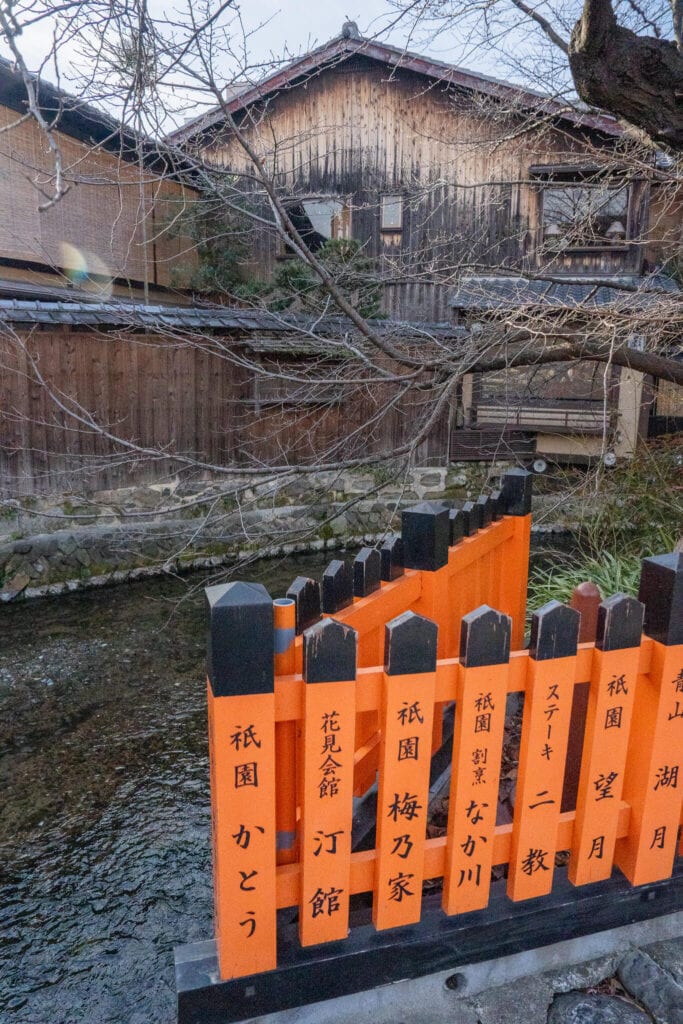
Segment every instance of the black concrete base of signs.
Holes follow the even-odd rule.
[[[176,948],[176,981],[178,1000],[178,1024],[225,1024],[368,990],[384,985],[446,971],[457,973],[458,968],[672,913],[683,905],[683,862],[678,860],[671,879],[633,889],[617,870],[609,881],[576,888],[567,881],[565,869],[557,869],[554,888],[550,896],[514,903],[505,895],[505,882],[494,883],[487,909],[447,918],[440,909],[440,892],[423,897],[421,922],[417,925],[377,932],[370,922],[370,906],[356,907],[348,940],[303,949],[299,946],[296,925],[289,924],[279,933],[277,970],[226,982],[219,982],[215,946],[212,940]]]

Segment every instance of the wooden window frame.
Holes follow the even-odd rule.
[[[569,188],[584,187],[588,189],[602,184],[607,189],[627,189],[625,228],[625,238],[611,243],[606,241],[582,244],[570,244],[563,248],[552,251],[553,255],[574,255],[607,253],[617,255],[630,255],[634,243],[640,240],[633,208],[638,201],[640,179],[625,179],[590,165],[537,165],[530,168],[530,176],[535,186],[537,201],[537,242],[536,251],[540,258],[552,254],[544,241],[545,194],[548,188]]]
[[[395,192],[385,193],[380,196],[380,231],[390,234],[397,234],[403,232],[404,214],[404,197],[402,193]],[[392,206],[398,206],[399,211],[398,224],[389,224],[385,223],[385,209]]]

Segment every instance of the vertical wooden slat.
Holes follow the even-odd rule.
[[[365,546],[355,558],[352,567],[354,601],[370,598],[381,589],[381,557],[378,550]],[[381,660],[384,621],[383,616],[374,614],[359,638],[358,665],[364,667],[379,664]],[[378,607],[375,600],[364,604],[370,614]]]
[[[643,562],[638,599],[645,604],[644,632],[654,639],[649,675],[639,677],[634,704],[634,722],[629,743],[623,797],[631,806],[629,835],[616,843],[615,863],[635,886],[670,876],[676,848],[683,796],[683,553],[646,558]]]
[[[576,806],[589,694],[589,683],[581,680],[574,688],[561,808],[563,812],[574,810]],[[569,605],[580,613],[579,643],[591,643],[595,641],[598,621],[598,610],[601,599],[600,589],[593,583],[585,582],[574,588]]]
[[[417,922],[420,918],[428,803],[437,644],[437,627],[435,623],[412,612],[406,612],[386,625],[385,662],[382,705],[382,734],[377,812],[377,854],[373,903],[373,921],[378,930]]]
[[[295,628],[297,636],[302,634],[305,629],[319,621],[321,616],[321,606],[320,587],[317,581],[309,577],[298,576],[288,588],[286,597],[295,602]]]
[[[357,638],[355,630],[331,618],[311,626],[304,634],[304,668],[305,694],[304,701],[301,848],[301,890],[299,916],[299,933],[302,946],[345,938],[348,934],[353,806],[353,758],[355,742],[355,689]]]
[[[424,502],[402,512],[402,523],[404,560],[407,567],[421,570],[421,596],[414,610],[438,624],[438,656],[443,658],[452,653],[453,638],[456,622],[452,601],[452,570],[450,564],[450,548],[455,528],[450,517],[450,509],[441,503]],[[443,704],[433,709],[433,728],[431,746],[433,752],[441,746],[443,729]]]
[[[597,645],[594,652],[586,721],[585,747],[581,766],[568,877],[577,885],[609,878],[611,873],[623,785],[633,704],[635,694],[643,619],[643,605],[620,593],[600,604]]]
[[[504,515],[514,517],[514,532],[508,543],[504,561],[505,569],[503,590],[501,596],[501,610],[512,617],[512,650],[519,650],[523,645],[525,625],[531,522],[531,511],[533,475],[525,470],[514,468],[507,471],[501,482],[500,506]]]
[[[380,550],[381,566],[381,578],[383,581],[390,582],[398,578],[404,574],[404,559],[403,542],[401,536],[393,536],[386,539]]]
[[[329,564],[324,572],[321,585],[322,605],[322,611],[326,614],[333,614],[353,603],[353,573],[349,564],[342,560],[334,559]]]
[[[353,574],[354,596],[358,598],[363,598],[380,589],[381,575],[381,558],[378,550],[364,546],[354,560],[353,567]]]
[[[273,663],[273,606],[267,591],[261,585],[238,582],[206,589],[210,619],[208,685],[215,919],[220,976],[223,980],[268,970],[276,966],[275,812],[275,716]]]
[[[404,564],[406,568],[421,570],[421,597],[415,609],[419,614],[436,621],[439,627],[439,657],[446,656],[446,638],[449,627],[450,610],[448,604],[448,569],[450,532],[449,511],[446,507],[427,502],[423,502],[402,512],[402,533],[404,553]]]
[[[552,600],[533,615],[530,651],[522,730],[507,894],[515,901],[550,893],[552,884],[575,668],[579,618],[577,612]]]
[[[458,669],[453,761],[449,805],[446,862],[443,892],[443,909],[448,915],[486,907],[489,896],[505,716],[511,625],[509,617],[484,606],[465,616],[462,621],[461,659]]]
[[[292,863],[297,860],[297,759],[296,755],[297,739],[297,723],[293,721],[279,721],[275,725],[276,748],[276,856],[277,864]],[[274,624],[274,671],[276,676],[290,676],[295,670],[296,603],[292,598],[273,600]]]

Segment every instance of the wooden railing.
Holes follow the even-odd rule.
[[[596,643],[578,644],[579,612],[552,601],[533,615],[530,648],[521,649],[526,574],[514,560],[528,543],[528,478],[522,473],[508,477],[499,500],[509,514],[473,535],[443,549],[443,524],[458,523],[458,512],[423,505],[403,514],[404,559],[428,565],[379,584],[375,554],[361,553],[350,575],[360,596],[349,599],[349,573],[333,563],[322,582],[323,619],[316,610],[314,582],[297,580],[285,602],[274,603],[260,584],[234,583],[207,590],[211,615],[208,686],[217,950],[223,980],[269,971],[277,966],[277,910],[297,906],[302,946],[347,938],[351,896],[371,892],[374,924],[378,931],[420,921],[423,881],[442,878],[444,914],[454,915],[487,906],[492,865],[507,865],[508,895],[514,901],[545,895],[552,887],[556,852],[570,850],[569,877],[576,886],[608,878],[615,864],[634,886],[669,877],[675,858],[683,784],[679,784],[683,731],[683,558],[675,554],[644,560],[639,601],[620,594],[601,602]],[[430,761],[441,707],[456,701],[447,835],[427,839]],[[514,822],[495,825],[506,702],[513,692],[525,694]],[[561,802],[574,686],[589,681],[589,702],[576,809],[562,813]],[[373,780],[379,769],[375,848],[355,853],[352,848],[353,794]],[[384,575],[399,571],[397,543],[385,546]],[[278,857],[277,834],[294,833]],[[482,592],[496,595],[499,608],[481,600]]]
[[[599,434],[614,423],[616,410],[610,407],[606,409],[601,400],[575,400],[546,399],[533,401],[485,400],[479,401],[476,406],[474,423],[480,427],[488,427],[498,425],[542,432],[560,432],[583,434]]]

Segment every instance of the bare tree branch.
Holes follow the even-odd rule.
[[[558,33],[549,20],[544,17],[538,9],[524,2],[524,0],[511,0],[514,6],[537,23],[552,42],[564,53],[568,55],[569,47],[569,43]]]

